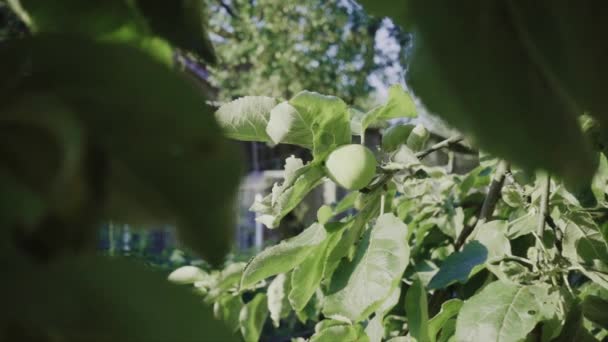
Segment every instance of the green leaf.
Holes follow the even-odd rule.
[[[380,188],[370,193],[362,194],[360,192],[361,204],[360,211],[345,229],[340,240],[331,252],[328,258],[324,278],[330,278],[333,273],[342,261],[344,257],[349,257],[349,260],[353,260],[349,255],[354,245],[360,238],[362,233],[365,229],[372,218],[378,215],[380,198],[382,189]]]
[[[437,335],[448,323],[452,319],[456,317],[463,304],[462,300],[458,299],[451,299],[442,303],[440,312],[435,315],[428,323],[428,328],[430,337],[434,340]]]
[[[323,313],[328,317],[342,317],[354,322],[361,321],[374,311],[390,293],[392,289],[399,281],[409,261],[409,247],[406,242],[407,226],[392,214],[384,214],[378,218],[374,227],[368,230],[359,244],[353,261],[343,263],[336,271],[333,276],[328,295],[325,299]]]
[[[350,192],[346,195],[338,202],[333,210],[334,211],[334,215],[338,215],[352,208],[355,204],[356,200],[359,195],[359,191],[352,191],[354,192]]]
[[[593,220],[589,216],[581,214],[571,214],[567,219],[565,227],[563,229],[563,241],[562,239],[563,250],[562,255],[574,262],[591,263],[596,260],[608,262],[608,246],[597,226]]]
[[[417,115],[415,105],[410,95],[405,91],[401,85],[396,84],[388,88],[388,99],[386,104],[377,107],[368,112],[360,118],[362,131],[366,130],[372,123],[383,120],[406,117],[416,117]]]
[[[605,269],[601,271],[600,271],[593,269],[587,269],[586,267],[582,267],[580,270],[583,274],[594,282],[606,289],[608,289],[608,267],[605,267]]]
[[[396,151],[396,152],[392,157],[392,162],[396,163],[402,168],[409,168],[413,166],[417,166],[420,165],[420,161],[415,154],[413,150],[406,145],[400,145]]]
[[[409,288],[406,294],[405,307],[410,335],[420,342],[435,341],[434,335],[429,335],[429,322],[427,296],[426,291],[419,278],[415,276],[412,284]]]
[[[540,285],[524,286],[496,281],[487,286],[480,292],[464,302],[457,319],[456,336],[456,341],[497,341],[506,342],[511,341],[515,342],[524,339],[542,318],[543,301],[547,298],[547,288]]]
[[[451,342],[455,341],[455,337],[456,325],[457,319],[453,318],[446,322],[437,341],[440,342]]]
[[[603,329],[608,329],[608,313],[606,310],[608,307],[608,300],[603,299],[599,296],[589,295],[583,301],[582,306],[583,314],[586,318],[602,327]]]
[[[28,0],[21,0],[31,19],[29,25],[31,30],[39,34],[64,34],[77,35],[102,41],[126,43],[146,51],[168,66],[172,65],[172,49],[164,40],[152,35],[147,24],[134,7],[125,1],[113,0],[105,1],[93,4],[85,4],[77,0],[62,0],[51,2]],[[66,18],[65,13],[72,14]]]
[[[370,342],[381,342],[384,335],[383,316],[376,315],[370,320],[365,328],[365,332],[368,337]]]
[[[333,211],[333,209],[328,205],[322,205],[317,211],[317,221],[321,224],[325,224],[334,216]]]
[[[359,325],[350,325],[343,322],[332,320],[325,320],[318,323],[315,327],[315,334],[311,337],[310,342],[327,342],[342,341],[365,342],[369,342],[369,340],[363,331],[362,327]]]
[[[406,143],[409,136],[415,126],[413,125],[396,125],[391,127],[384,132],[382,136],[382,150],[385,152],[392,152],[396,150],[401,145]]]
[[[58,336],[66,340],[76,340],[97,341],[101,340],[124,341],[216,340],[227,341],[236,340],[222,323],[214,320],[210,308],[200,303],[200,299],[188,289],[167,282],[164,274],[128,260],[93,256],[57,260],[40,266],[22,264],[20,268],[12,270],[0,285],[3,303],[11,307],[11,311],[1,314],[3,322],[9,320],[28,329],[25,336],[39,332],[47,336]],[[19,260],[11,259],[13,264]]]
[[[321,304],[324,297],[321,290],[319,288],[313,296],[306,305],[303,310],[299,311],[295,311],[296,315],[298,319],[301,323],[306,324],[308,320],[314,321],[318,321],[319,316],[321,307]]]
[[[365,328],[365,332],[368,336],[371,342],[380,342],[384,334],[384,328],[383,323],[384,317],[392,308],[398,304],[400,298],[401,290],[400,284],[396,285],[388,297],[387,297],[376,311],[374,316],[368,323],[367,327]]]
[[[259,281],[276,274],[288,272],[305,260],[307,256],[316,250],[314,247],[321,245],[327,236],[327,232],[321,224],[315,223],[296,236],[292,238],[282,241],[277,245],[268,248],[257,255],[248,263],[243,272],[241,280],[241,289],[245,289],[249,288]]]
[[[444,260],[439,270],[431,280],[428,286],[429,289],[437,289],[444,288],[456,281],[463,283],[467,281],[472,270],[477,266],[485,263],[488,257],[488,250],[484,245],[477,241],[472,241],[465,245],[462,251],[451,254]]]
[[[543,168],[572,184],[579,184],[589,182],[594,171],[589,147],[577,123],[577,117],[583,111],[547,66],[544,59],[539,57],[536,44],[544,44],[543,40],[529,41],[526,24],[540,28],[536,19],[546,11],[537,11],[522,24],[517,8],[520,4],[478,1],[470,2],[465,5],[455,3],[447,5],[439,1],[432,2],[415,0],[408,2],[408,14],[413,22],[413,29],[416,33],[413,55],[409,69],[411,86],[429,110],[439,115],[457,128],[471,134],[481,148],[530,170]],[[547,52],[546,58],[555,60],[562,56],[554,51],[566,51],[561,44]],[[548,29],[542,25],[543,32],[552,32],[545,40],[556,41],[554,32],[560,32],[558,28]],[[465,23],[457,18],[470,17]],[[519,139],[512,139],[515,131]],[[547,151],[561,152],[547,155]],[[479,25],[480,21],[484,23],[482,31]],[[555,139],[557,135],[566,139]],[[521,79],[527,80],[523,85]]]
[[[564,325],[560,334],[554,341],[559,342],[565,342],[576,341],[587,342],[598,341],[592,337],[583,326],[584,322],[584,318],[581,304],[578,300],[571,305],[571,306],[565,320]]]
[[[424,147],[430,136],[430,132],[421,124],[417,124],[408,137],[406,143],[411,150],[416,152],[421,151]]]
[[[222,270],[216,280],[211,283],[209,293],[205,299],[207,302],[211,302],[215,300],[222,295],[229,289],[238,287],[239,282],[244,269],[247,263],[241,262],[232,263]]]
[[[236,332],[239,328],[240,324],[239,320],[239,316],[244,304],[243,303],[240,295],[233,295],[229,294],[221,297],[214,304],[214,314],[216,318],[226,323],[232,332]]]
[[[71,33],[96,38],[111,34],[122,29],[125,26],[135,25],[142,33],[146,29],[143,21],[137,21],[137,13],[124,1],[115,0],[105,1],[93,4],[84,4],[77,0],[59,0],[51,3],[43,1],[27,0],[20,0],[20,1],[31,19],[30,29],[37,33]],[[66,17],[64,13],[71,13],[71,16]]]
[[[277,104],[277,100],[271,97],[259,96],[246,96],[222,105],[215,113],[215,117],[227,136],[233,139],[245,141],[251,141],[272,142],[266,131],[266,127],[269,120],[270,112]]]
[[[276,144],[280,143],[293,144],[311,149],[315,159],[322,160],[334,149],[338,146],[350,143],[351,139],[350,127],[348,115],[348,109],[345,103],[337,97],[321,95],[313,92],[304,91],[299,93],[287,102],[281,103],[272,109],[267,129],[267,133]]]
[[[346,225],[345,223],[327,224],[328,236],[318,247],[313,247],[311,251],[304,261],[294,268],[291,278],[291,290],[289,293],[289,300],[295,311],[302,311],[313,296],[320,285],[324,274],[328,256],[332,249],[341,237],[342,231]]]
[[[290,292],[291,285],[290,280],[290,276],[283,273],[276,276],[267,288],[268,302],[268,308],[273,324],[275,328],[279,327],[281,319],[287,317],[287,316],[291,310],[291,307],[288,299],[288,295]]]
[[[307,194],[320,184],[325,174],[321,165],[316,163],[310,163],[304,166],[301,159],[293,157],[286,158],[284,180],[281,185],[275,183],[271,193],[262,199],[257,201],[252,205],[251,210],[257,213],[256,220],[264,224],[269,228],[277,228],[282,218],[294,209],[304,198]]]
[[[203,104],[204,98],[194,84],[137,49],[122,45],[101,43],[66,35],[41,35],[37,37],[6,42],[0,50],[0,73],[19,67],[25,58],[29,61],[30,71],[28,76],[0,95],[4,103],[30,98],[29,87],[50,92],[70,106],[84,126],[89,139],[109,165],[107,173],[97,170],[108,186],[108,216],[115,220],[138,223],[139,218],[177,224],[178,234],[186,245],[213,262],[221,260],[230,243],[233,222],[232,203],[240,175],[239,156],[235,148],[223,139],[209,108]],[[130,77],[123,77],[127,70]]]
[[[258,293],[251,301],[245,304],[240,312],[239,317],[240,327],[241,333],[245,342],[258,342],[266,319],[268,314],[267,297],[264,293]]]
[[[538,214],[530,212],[508,223],[508,228],[507,237],[510,239],[514,239],[518,237],[532,233],[535,231],[538,224]]]
[[[511,254],[511,249],[509,240],[506,236],[507,229],[507,225],[506,221],[497,220],[493,221],[490,221],[476,227],[475,230],[476,232],[473,239],[479,242],[485,246],[488,252],[488,260],[502,257]]]
[[[216,63],[216,58],[212,45],[207,34],[207,23],[205,2],[200,0],[153,1],[147,0],[136,0],[137,6],[144,16],[151,29],[157,34],[168,40],[175,46],[185,50],[191,51],[196,53],[210,63]]]
[[[509,206],[514,208],[525,207],[526,204],[522,195],[514,185],[504,185],[501,190],[501,199]]]
[[[206,272],[197,267],[188,265],[189,266],[183,266],[175,270],[168,276],[168,280],[174,283],[179,284],[193,284],[198,281],[205,279],[208,275]]]

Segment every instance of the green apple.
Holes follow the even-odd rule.
[[[358,144],[350,144],[338,148],[329,155],[326,161],[325,166],[327,173],[332,180],[344,188],[351,190],[358,190],[368,185],[376,173],[376,169],[377,163],[374,155],[369,149],[362,145]]]
[[[408,137],[406,142],[409,148],[415,152],[422,150],[425,144],[430,137],[430,133],[423,125],[419,124],[411,131]]]

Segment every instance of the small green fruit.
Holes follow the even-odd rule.
[[[371,151],[363,145],[356,144],[352,144],[339,147],[330,154],[326,161],[325,165],[327,173],[332,180],[344,188],[351,190],[358,190],[368,185],[376,173],[376,169],[377,163],[375,157]]]
[[[407,146],[415,152],[421,151],[430,136],[430,132],[422,125],[418,124],[410,133],[407,139]]]

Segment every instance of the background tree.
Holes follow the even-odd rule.
[[[375,74],[383,78],[383,71],[388,71],[391,66],[401,64],[405,55],[399,46],[407,43],[408,37],[395,27],[380,19],[370,18],[355,2],[339,0],[318,0],[302,2],[295,0],[278,1],[270,0],[253,1],[245,0],[223,1],[210,1],[210,31],[220,63],[210,69],[212,82],[219,90],[218,100],[224,101],[245,95],[261,95],[287,98],[304,89],[313,89],[321,93],[338,95],[348,103],[362,103],[374,88],[369,82],[370,75]],[[396,50],[387,54],[375,47],[378,34],[384,39],[398,42]]]

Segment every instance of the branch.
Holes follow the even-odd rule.
[[[236,19],[238,19],[238,17],[235,13],[233,9],[227,4],[222,1],[223,0],[218,0],[220,6],[225,9],[228,14],[232,17]]]
[[[537,262],[540,266],[542,260],[540,250],[547,252],[544,246],[544,233],[545,223],[547,219],[548,213],[548,208],[550,185],[550,176],[546,175],[541,181],[541,190],[540,209],[536,232],[538,239],[537,243],[538,249],[537,256]]]
[[[507,261],[513,261],[517,262],[531,270],[533,270],[534,266],[532,262],[527,259],[521,257],[510,255],[508,255],[496,260],[491,261],[490,263],[493,264],[499,264],[500,262]]]
[[[542,180],[541,187],[541,197],[539,218],[537,226],[537,232],[538,236],[542,238],[544,233],[544,229],[548,214],[548,203],[550,184],[550,176],[546,174],[546,177]]]
[[[452,137],[442,141],[436,144],[425,150],[416,153],[415,156],[420,159],[422,159],[428,155],[443,148],[449,147],[450,145],[455,144],[463,140],[465,138],[462,136],[458,135],[453,137]]]
[[[510,163],[503,160],[499,160],[498,164],[487,194],[482,205],[478,220],[475,226],[469,226],[462,230],[455,243],[455,249],[458,251],[462,246],[470,234],[473,232],[474,228],[481,225],[490,219],[498,201],[501,197],[501,190],[505,180],[506,174],[510,167]]]

